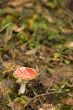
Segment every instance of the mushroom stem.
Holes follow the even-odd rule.
[[[28,81],[23,80],[22,82],[21,80],[21,85],[19,90],[19,94],[21,94],[25,93],[26,85],[28,82]]]

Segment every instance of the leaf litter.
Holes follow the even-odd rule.
[[[65,5],[64,1],[56,0],[49,1],[47,0],[36,0],[38,1],[32,0],[18,0],[20,1],[14,0],[7,0],[3,1],[1,0],[0,3],[1,6],[0,11],[0,69],[0,100],[3,100],[2,101],[0,105],[0,110],[58,110],[56,109],[65,110],[72,110],[73,108],[73,72],[72,68],[73,64],[73,49],[69,47],[68,43],[73,41],[72,31],[73,27],[72,18],[69,13],[68,15],[68,11],[63,8]],[[20,85],[15,83],[16,81],[13,76],[13,71],[20,66],[23,66],[35,68],[38,72],[39,75],[36,79],[31,81],[27,84],[25,93],[23,96],[18,94],[18,92]]]

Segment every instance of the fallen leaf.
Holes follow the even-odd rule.
[[[4,68],[4,73],[7,72],[13,71],[14,70],[19,67],[21,66],[12,61],[6,61],[2,63],[4,64],[3,65],[5,69]]]
[[[26,52],[25,51],[25,55],[34,55],[36,53],[37,49],[37,48],[30,50]]]
[[[23,109],[23,105],[17,102],[12,102],[7,105],[12,109],[13,107],[13,110],[22,110]]]
[[[66,44],[64,46],[69,49],[73,49],[73,41],[68,41],[70,42],[66,42]]]
[[[21,32],[24,28],[24,26],[20,27],[19,28],[16,24],[13,29],[14,32]]]
[[[73,98],[72,98],[68,97],[70,98],[64,99],[62,100],[64,104],[69,105],[73,105]]]
[[[30,101],[30,100],[31,99],[26,96],[23,96],[15,98],[14,103],[19,103],[25,107],[27,106]]]
[[[69,28],[65,28],[61,27],[60,30],[61,32],[65,34],[69,34],[73,32],[73,30]]]
[[[37,110],[56,110],[56,106],[55,108],[52,104],[43,104],[43,106],[39,109]]]

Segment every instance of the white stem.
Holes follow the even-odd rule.
[[[29,82],[24,80],[22,81],[21,82],[21,86],[19,90],[19,94],[21,94],[25,93],[26,85],[26,84]]]
[[[18,80],[15,82],[20,83],[23,81],[21,79],[16,79]]]

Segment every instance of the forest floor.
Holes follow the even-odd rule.
[[[0,110],[73,110],[73,16],[71,11],[64,7],[64,1],[58,0],[49,0],[51,1],[45,0],[0,0]],[[18,66],[22,67],[20,66],[30,67],[36,69],[38,72],[38,77],[32,80],[27,83],[26,90],[24,94],[18,94],[19,88],[20,88],[20,84],[16,82],[16,78],[14,78],[13,74],[15,70]]]

